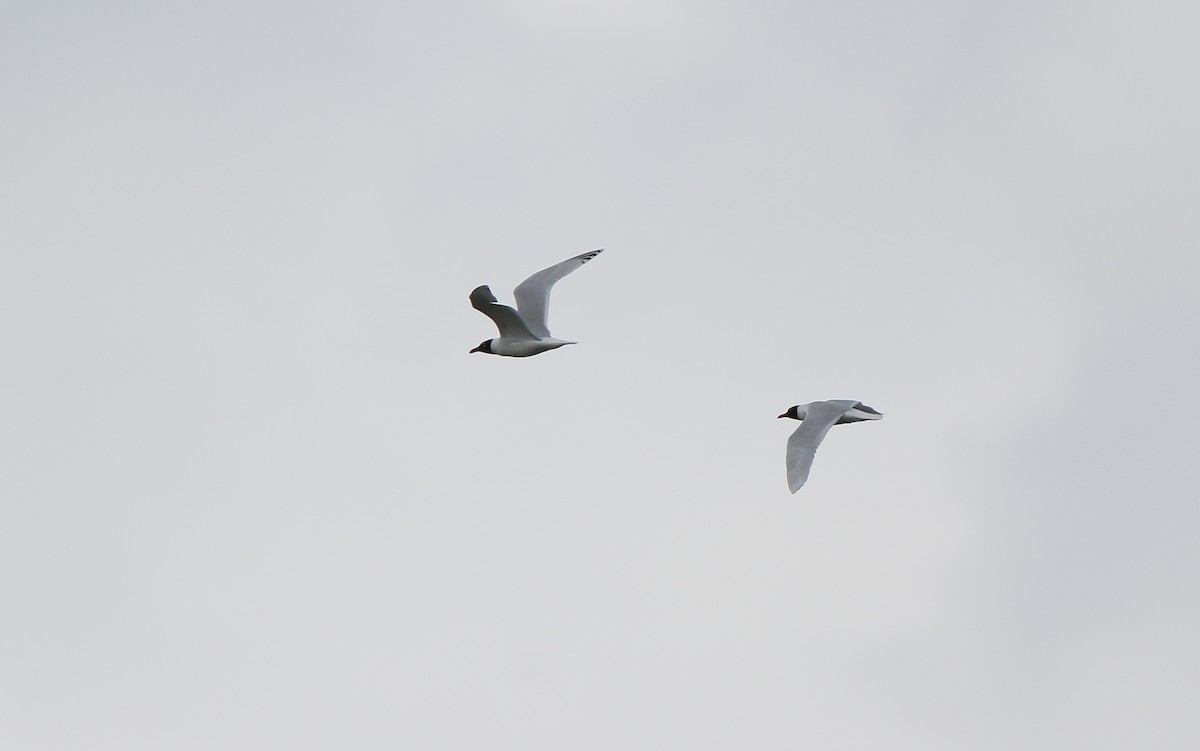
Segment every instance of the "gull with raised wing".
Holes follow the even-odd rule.
[[[831,427],[840,424],[882,419],[883,415],[874,409],[858,401],[852,400],[828,400],[793,406],[778,417],[800,420],[803,424],[788,438],[786,455],[787,477],[790,490],[794,494],[805,484],[812,465],[816,450]]]
[[[500,336],[483,342],[469,351],[512,357],[527,357],[576,342],[557,339],[551,336],[547,324],[549,297],[555,283],[599,254],[603,249],[598,249],[577,256],[535,273],[515,288],[516,309],[499,303],[487,284],[478,287],[469,295],[472,306],[492,319],[498,328]]]

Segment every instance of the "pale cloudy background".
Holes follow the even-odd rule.
[[[1197,11],[1185,2],[391,2],[17,2],[0,8],[0,494],[0,746],[27,751],[177,749],[1193,749],[1200,743],[1200,603],[1197,294]],[[582,344],[524,361],[466,354],[495,329],[466,302],[472,287],[489,282],[503,300],[526,274],[596,246],[607,251],[557,288],[551,326]],[[785,490],[783,409],[820,398],[859,398],[888,415],[883,422],[835,429],[797,497]]]

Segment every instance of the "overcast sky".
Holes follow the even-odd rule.
[[[1184,2],[696,2],[645,0],[469,2],[15,2],[0,10],[0,746],[24,751],[502,749],[518,750],[1196,749],[1200,744],[1200,612],[1197,240],[1199,11]],[[496,329],[467,303],[469,290],[486,282],[504,302],[530,272],[600,246],[606,252],[558,285],[549,319],[555,335],[582,343],[524,360],[467,353]],[[832,430],[802,491],[788,495],[783,446],[795,423],[774,419],[792,404],[831,398],[862,399],[886,419]]]

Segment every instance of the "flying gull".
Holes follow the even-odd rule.
[[[603,249],[597,249],[577,256],[535,273],[515,288],[516,309],[499,303],[487,285],[478,286],[469,296],[472,306],[492,319],[498,327],[500,336],[483,342],[469,351],[512,357],[527,357],[576,342],[557,339],[551,336],[547,324],[549,297],[554,284],[598,255]]]
[[[882,419],[883,414],[856,400],[828,400],[793,406],[778,417],[800,420],[803,424],[788,438],[786,455],[787,475],[790,490],[794,494],[804,485],[808,477],[816,451],[829,429],[836,424],[840,424]]]

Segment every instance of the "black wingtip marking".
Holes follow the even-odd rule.
[[[489,285],[481,285],[471,292],[469,297],[470,303],[474,308],[481,311],[488,305],[498,302],[496,297],[490,290]]]

